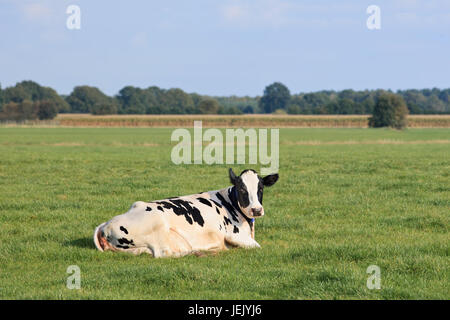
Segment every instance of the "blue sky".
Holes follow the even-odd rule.
[[[145,88],[154,85],[164,88],[181,88],[186,91],[212,95],[261,95],[265,86],[275,81],[284,82],[293,93],[316,91],[326,89],[340,90],[349,88],[357,90],[368,89],[450,88],[450,0],[396,0],[382,1],[342,0],[338,1],[326,0],[297,1],[291,0],[195,0],[189,1],[167,0],[163,1],[63,0],[0,0],[0,82],[3,88],[24,80],[32,80],[55,89],[61,94],[69,94],[75,85],[93,85],[110,95],[115,94],[126,84]],[[367,7],[373,4],[381,8],[381,30],[370,30],[366,27]],[[66,9],[73,3],[81,8],[81,30],[68,30]]]

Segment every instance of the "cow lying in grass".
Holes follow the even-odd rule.
[[[231,247],[256,248],[261,246],[254,240],[254,218],[264,216],[264,210],[262,206],[263,190],[264,186],[272,186],[278,179],[278,174],[271,174],[261,179],[254,170],[245,170],[237,177],[230,168],[229,175],[232,186],[219,190],[149,202],[136,201],[125,214],[119,215],[100,225],[95,229],[94,240],[96,247],[101,251],[110,250],[128,252],[139,254],[145,252],[157,257],[179,256],[206,251],[214,251],[225,250]]]

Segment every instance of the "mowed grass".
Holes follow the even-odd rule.
[[[5,299],[449,299],[450,129],[409,129],[402,132],[382,129],[280,129],[280,181],[264,192],[266,216],[256,221],[256,238],[263,248],[256,250],[233,249],[214,256],[154,259],[147,255],[136,256],[119,253],[96,251],[91,235],[96,225],[126,211],[137,200],[147,201],[228,187],[227,165],[175,165],[170,161],[172,129],[142,128],[0,128],[0,298]],[[371,264],[381,268],[381,290],[369,290],[366,285],[369,275],[365,272]],[[69,265],[78,265],[81,271],[81,290],[71,290],[66,287]],[[250,166],[258,170],[260,166],[232,165],[236,173]]]

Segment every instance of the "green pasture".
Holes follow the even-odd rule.
[[[2,127],[0,131],[0,299],[450,299],[449,219],[450,215],[450,129],[410,129],[403,131],[380,129],[280,129],[280,181],[264,193],[265,216],[256,221],[256,239],[263,248],[254,250],[234,249],[213,256],[154,259],[147,255],[136,256],[120,253],[96,251],[92,240],[93,228],[115,215],[123,213],[137,200],[147,201],[223,188],[229,185],[227,170],[230,166],[237,172],[249,167],[261,168],[253,165],[174,165],[169,157],[174,144],[170,140],[172,128],[36,128]],[[81,289],[66,288],[67,267],[77,264],[81,271]],[[379,266],[381,273],[381,289],[368,290],[366,269],[371,265]]]

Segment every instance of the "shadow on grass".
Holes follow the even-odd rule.
[[[70,246],[82,248],[95,249],[95,247],[92,237],[86,237],[84,238],[80,238],[75,240],[67,241],[64,244],[64,246]]]

